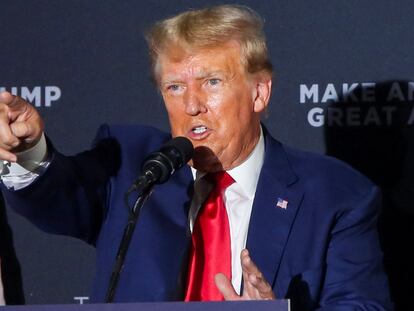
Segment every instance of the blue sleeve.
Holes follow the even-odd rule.
[[[70,157],[60,154],[48,141],[48,149],[51,161],[45,172],[30,185],[22,189],[14,191],[1,187],[7,204],[17,212],[28,219],[38,227],[46,232],[71,236],[82,239],[91,244],[95,243],[98,234],[105,214],[105,205],[110,177],[115,175],[120,166],[120,146],[116,139],[111,137],[108,125],[104,125],[99,129],[93,149]]]
[[[359,202],[355,202],[355,207],[339,217],[331,232],[330,242],[327,253],[326,272],[320,303],[320,311],[324,311],[377,310],[392,310],[389,294],[388,282],[384,271],[382,255],[377,232],[377,219],[380,203],[379,190],[375,187]]]

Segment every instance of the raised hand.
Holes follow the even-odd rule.
[[[6,160],[12,162],[16,162],[17,160],[15,153],[24,151],[35,145],[41,138],[44,128],[44,124],[42,119],[36,109],[29,103],[20,97],[11,94],[7,92],[0,92],[0,160]]]
[[[215,282],[217,287],[223,295],[225,300],[271,300],[276,299],[271,286],[266,280],[260,270],[252,260],[247,249],[243,249],[240,256],[243,274],[243,291],[242,295],[238,295],[234,289],[229,279],[225,275],[220,273],[215,276]]]

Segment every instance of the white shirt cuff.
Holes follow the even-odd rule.
[[[48,165],[50,163],[45,160],[47,156],[47,146],[44,134],[43,133],[41,138],[37,144],[28,150],[16,154],[17,158],[17,163],[12,163],[5,161],[0,162],[0,178],[7,188],[12,188],[17,190],[27,186],[33,182]]]

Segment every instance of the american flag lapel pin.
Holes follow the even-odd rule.
[[[278,198],[277,201],[276,207],[284,209],[287,209],[288,201],[281,198]]]

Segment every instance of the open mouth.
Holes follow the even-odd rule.
[[[207,127],[205,126],[196,126],[198,127],[194,127],[192,130],[193,133],[199,135],[197,134],[202,134],[207,131]]]
[[[205,138],[211,133],[211,129],[210,129],[206,126],[202,125],[198,125],[191,128],[188,133],[188,137],[191,139],[196,140],[201,140]]]

